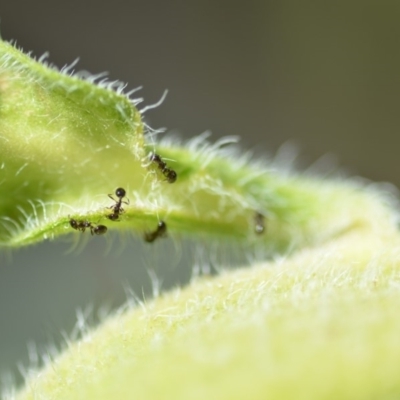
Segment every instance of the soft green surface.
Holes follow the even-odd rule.
[[[212,145],[203,136],[184,144],[164,141],[153,144],[146,143],[139,112],[135,109],[135,102],[105,83],[97,86],[91,82],[50,69],[24,55],[7,43],[0,42],[0,214],[1,221],[0,240],[2,247],[19,247],[67,233],[76,235],[89,234],[73,231],[69,224],[69,217],[107,225],[111,229],[141,234],[154,228],[160,218],[167,223],[169,234],[174,238],[189,236],[199,241],[231,243],[233,249],[242,248],[251,255],[253,251],[270,256],[271,262],[192,283],[188,288],[169,293],[144,305],[126,309],[109,317],[97,330],[89,330],[80,341],[73,343],[42,371],[32,371],[24,389],[15,397],[11,390],[5,399],[244,399],[392,399],[400,397],[400,321],[400,275],[397,203],[389,192],[375,185],[355,181],[331,180],[287,173],[272,162],[264,164],[252,163],[224,141]],[[106,195],[123,186],[130,200],[119,223],[107,220],[111,200]],[[149,162],[148,153],[156,150],[177,173],[176,183],[168,184],[157,166]],[[265,214],[265,233],[256,235],[255,213]]]
[[[304,249],[291,258],[223,274],[219,277],[195,282],[188,288],[172,292],[143,306],[129,309],[111,317],[99,328],[88,333],[82,341],[73,344],[39,375],[34,375],[17,399],[204,399],[322,399],[394,399],[400,397],[400,318],[400,285],[399,236],[389,224],[381,232],[357,230],[316,249]]]

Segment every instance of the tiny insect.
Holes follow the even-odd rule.
[[[108,195],[116,204],[113,205],[107,208],[112,209],[113,212],[111,214],[107,215],[107,218],[113,221],[115,221],[119,219],[120,214],[124,212],[124,210],[122,207],[122,203],[129,205],[129,199],[124,200],[122,199],[126,196],[126,192],[125,189],[121,188],[117,188],[115,192],[116,197],[117,196],[118,200],[114,199],[112,194],[108,194]]]
[[[163,221],[159,221],[156,230],[151,232],[146,232],[144,235],[144,240],[149,243],[153,242],[158,238],[165,237],[167,229],[167,226],[165,222]]]
[[[255,233],[259,235],[263,234],[266,228],[265,223],[265,217],[262,213],[258,212],[255,212],[254,216],[255,228]]]
[[[74,229],[83,232],[88,228],[90,229],[92,235],[101,235],[106,233],[107,231],[107,227],[103,225],[94,225],[90,222],[86,220],[81,221],[70,218],[70,226]]]
[[[173,183],[176,181],[177,177],[177,173],[172,169],[167,167],[167,165],[158,154],[154,153],[150,153],[150,161],[156,163],[158,167],[169,183]]]

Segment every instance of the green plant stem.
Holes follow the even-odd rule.
[[[257,163],[244,156],[227,140],[211,145],[205,138],[196,138],[187,143],[160,141],[156,144],[147,143],[139,111],[135,107],[136,102],[122,93],[123,84],[100,81],[96,85],[94,76],[73,75],[67,67],[62,72],[34,60],[6,42],[0,42],[0,189],[0,246],[16,248],[66,234],[83,235],[71,227],[70,219],[106,225],[109,231],[126,231],[141,236],[147,231],[154,231],[160,218],[165,222],[169,233],[181,236],[234,242],[246,245],[263,244],[267,252],[281,252],[326,241],[351,229],[372,224],[370,207],[375,207],[365,192],[371,190],[360,184],[329,181],[293,174],[284,174],[271,162]],[[108,197],[119,187],[126,189],[129,205],[123,204],[123,211],[116,222],[108,219],[115,202]],[[161,167],[148,156],[153,152],[159,154],[168,169],[177,172],[177,181],[169,184]],[[265,234],[257,235],[257,216],[264,216]]]
[[[328,180],[302,175],[284,173],[271,162],[262,164],[251,162],[226,143],[211,144],[203,137],[184,144],[165,141],[149,144],[135,101],[122,94],[122,84],[95,83],[95,76],[81,77],[58,71],[32,59],[7,43],[0,42],[0,242],[1,246],[16,248],[65,234],[83,235],[71,227],[71,219],[92,224],[106,224],[109,230],[128,231],[138,235],[154,229],[160,218],[167,223],[169,234],[243,244],[249,253],[255,244],[268,254],[280,252],[284,257],[258,267],[222,274],[218,279],[198,281],[185,290],[177,290],[140,307],[124,310],[110,317],[96,330],[89,329],[80,341],[68,343],[68,348],[40,372],[33,371],[17,399],[130,399],[134,398],[171,399],[244,399],[398,398],[400,394],[398,375],[399,283],[397,204],[387,190],[358,181]],[[107,197],[119,187],[125,187],[129,201],[116,222],[109,219],[116,202]],[[167,168],[177,173],[177,182],[167,183],[165,169],[148,157],[152,151],[160,156]],[[260,224],[265,227],[263,234],[256,233]]]

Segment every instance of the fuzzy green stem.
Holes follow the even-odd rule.
[[[69,348],[40,373],[33,371],[18,399],[54,398],[59,399],[198,398],[243,399],[397,398],[400,392],[398,381],[399,277],[397,214],[394,201],[388,192],[356,181],[324,180],[308,176],[284,173],[272,163],[255,163],[242,156],[225,141],[210,145],[203,136],[184,144],[165,141],[152,145],[146,142],[140,113],[118,84],[95,83],[95,76],[81,77],[58,71],[28,57],[8,43],[0,42],[0,242],[3,247],[18,247],[66,234],[89,234],[75,231],[70,221],[87,222],[86,228],[106,224],[109,230],[130,231],[138,235],[155,228],[157,221],[164,220],[172,234],[240,243],[247,247],[258,245],[267,252],[283,252],[286,257],[290,250],[298,250],[295,254],[257,268],[223,274],[215,280],[198,282],[183,291],[178,290],[139,308],[130,309],[111,317],[96,331],[88,330],[81,341],[67,344]],[[108,197],[119,187],[125,187],[129,200],[115,222],[110,217],[118,203]],[[177,181],[168,183],[168,171],[176,171]]]
[[[122,94],[122,83],[96,82],[96,76],[73,75],[67,67],[61,71],[32,59],[8,43],[0,41],[0,219],[2,223],[0,242],[3,247],[18,247],[69,233],[80,235],[70,226],[70,219],[106,225],[109,230],[129,231],[142,236],[145,231],[154,231],[158,220],[162,219],[172,234],[236,241],[248,245],[262,243],[266,250],[276,252],[321,242],[354,228],[370,226],[373,222],[365,211],[370,205],[361,185],[345,185],[340,182],[323,182],[309,177],[283,174],[271,163],[255,163],[240,155],[227,140],[212,145],[204,138],[197,138],[186,144],[165,141],[154,145],[146,144],[140,114],[135,107],[135,101]],[[117,187],[125,188],[130,204],[124,205],[117,222],[109,219],[114,203],[107,195],[113,193]],[[165,168],[177,172],[177,180],[171,184],[167,181]],[[153,152],[160,155],[164,168],[148,156]],[[257,219],[266,228],[263,235],[257,234]]]

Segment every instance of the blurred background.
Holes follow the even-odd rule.
[[[274,0],[236,2],[208,0],[186,2],[178,1],[128,1],[97,2],[38,0],[34,1],[2,0],[0,5],[1,33],[4,40],[16,40],[18,45],[38,56],[50,51],[50,61],[61,67],[80,57],[78,67],[94,73],[108,71],[111,78],[129,82],[129,88],[144,86],[138,95],[145,97],[145,105],[157,102],[166,88],[170,92],[162,105],[147,114],[147,121],[153,128],[166,127],[186,139],[210,129],[214,140],[226,135],[240,135],[242,148],[255,150],[259,156],[275,153],[284,142],[292,141],[298,146],[302,168],[328,154],[351,175],[359,175],[375,181],[390,181],[399,187],[400,179],[398,175],[400,70],[400,1],[304,1]],[[61,331],[72,333],[76,320],[76,309],[93,305],[93,311],[88,313],[95,322],[100,305],[112,309],[122,304],[125,298],[124,287],[130,286],[139,295],[152,296],[148,265],[162,271],[164,289],[187,281],[190,274],[180,252],[193,262],[199,262],[195,246],[176,250],[175,244],[165,241],[155,253],[134,240],[104,255],[102,238],[95,238],[80,253],[66,254],[70,245],[61,241],[35,246],[11,254],[0,254],[0,375],[10,371],[20,380],[17,363],[28,364],[28,343],[34,343],[40,349],[51,343],[62,345]],[[168,266],[164,266],[167,258],[177,259]]]

